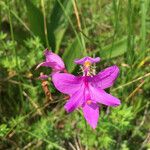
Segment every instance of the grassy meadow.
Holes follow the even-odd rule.
[[[3,150],[67,150],[146,150],[150,149],[150,0],[0,0],[0,149]],[[76,75],[80,74],[80,68],[74,63],[74,59],[86,56],[96,57],[100,57],[101,59],[96,68],[97,72],[109,66],[116,64],[120,69],[120,74],[113,87],[110,88],[106,91],[117,97],[121,100],[121,106],[112,108],[112,107],[101,106],[100,116],[97,128],[94,130],[87,124],[80,109],[68,114],[63,107],[66,102],[66,97],[55,89],[50,78],[46,81],[52,96],[52,101],[45,96],[42,85],[43,81],[38,79],[40,73],[51,74],[51,68],[41,67],[35,71],[36,66],[45,59],[43,52],[47,47],[59,55],[64,61],[68,72]]]

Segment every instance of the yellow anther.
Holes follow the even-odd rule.
[[[85,61],[84,64],[85,67],[87,68],[91,66],[91,62],[89,61]]]

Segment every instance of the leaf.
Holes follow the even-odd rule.
[[[0,127],[0,137],[4,137],[7,133],[9,130],[9,129],[6,124],[1,124]]]
[[[109,45],[103,48],[103,50],[99,52],[101,57],[104,59],[107,59],[116,57],[124,54],[127,50],[127,38],[126,37],[120,40],[121,41],[114,42],[114,43],[113,47],[112,44]]]
[[[35,35],[40,37],[43,42],[45,42],[44,26],[44,20],[42,12],[41,13],[40,9],[37,8],[30,0],[26,0],[26,5],[27,9],[28,17],[30,28],[34,34]]]
[[[57,0],[54,5],[50,19],[50,24],[48,25],[48,29],[49,41],[50,45],[53,50],[55,50],[56,53],[58,53],[61,42],[65,32],[68,26],[68,18],[65,16],[69,16],[71,15],[73,11],[72,6],[72,1],[70,0],[71,1],[65,0]],[[64,11],[65,9],[65,13]]]
[[[83,57],[83,48],[79,39],[80,38],[76,38],[73,42],[73,43],[69,45],[67,49],[65,51],[64,55],[62,56],[67,67],[67,69],[70,73],[71,72],[75,69],[76,64],[75,66],[74,60],[77,58],[79,58]]]

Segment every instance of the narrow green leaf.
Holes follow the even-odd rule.
[[[127,52],[127,37],[124,37],[124,38],[116,42],[115,41],[112,47],[112,43],[104,47],[103,46],[101,50],[98,50],[100,49],[91,52],[90,55],[91,57],[93,53],[94,54],[100,53],[98,55],[104,59],[102,60],[112,58],[122,55]]]
[[[112,44],[108,45],[105,47],[103,49],[100,53],[100,56],[104,58],[102,59],[107,59],[116,57],[124,54],[127,50],[127,38],[126,37],[114,43],[113,47],[112,48]]]
[[[146,25],[147,11],[148,1],[147,0],[143,0],[142,2],[141,0],[141,32],[140,30],[141,34],[141,49],[143,53],[146,49]]]
[[[66,15],[69,16],[71,15],[73,11],[72,6],[72,2],[67,0],[61,0],[60,2],[56,1],[53,9],[52,12],[50,19],[50,24],[48,26],[48,32],[50,45],[53,50],[55,50],[56,53],[58,53],[61,42],[65,32],[68,26],[68,20],[66,16]],[[63,7],[65,9],[65,13],[64,15],[64,11],[60,5],[60,3],[61,3]]]
[[[76,64],[75,66],[74,60],[77,58],[79,58],[83,57],[83,47],[82,47],[80,42],[78,38],[77,38],[72,42],[74,43],[71,43],[65,51],[64,55],[62,56],[67,67],[67,69],[70,73],[71,72],[75,69]]]
[[[34,34],[35,35],[40,37],[43,42],[45,42],[44,26],[44,19],[42,13],[30,0],[26,0],[26,5],[27,9],[28,17],[30,28]]]

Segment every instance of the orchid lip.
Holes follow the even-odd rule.
[[[98,57],[94,58],[87,56],[81,59],[76,59],[75,62],[77,64],[83,65],[84,67],[84,63],[88,61],[89,63],[90,61],[90,64],[96,63],[100,61],[100,58]]]

